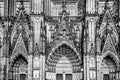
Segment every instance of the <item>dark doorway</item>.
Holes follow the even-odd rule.
[[[63,80],[63,74],[56,74],[56,80]]]
[[[20,80],[26,80],[26,74],[20,74]]]
[[[109,80],[109,74],[103,74],[103,80]]]
[[[66,80],[72,80],[72,74],[66,74]]]

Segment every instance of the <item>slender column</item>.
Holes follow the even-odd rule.
[[[2,50],[1,52],[2,46],[0,44],[0,80],[3,80],[2,71]]]
[[[99,37],[100,36],[97,36],[96,43],[96,49],[97,53],[96,54],[97,62],[96,63],[97,73],[96,77],[97,75],[97,80],[101,80],[101,65],[102,61],[101,60],[100,52],[101,48],[100,50],[101,42],[101,41]]]
[[[8,7],[9,16],[13,16],[14,15],[14,0],[10,0],[8,1],[8,6],[5,5],[5,9],[7,9],[7,7]],[[7,4],[6,2],[5,4]],[[7,2],[7,1],[6,1]],[[8,13],[7,14],[8,14]]]
[[[118,23],[120,27],[120,0],[118,0],[118,4],[119,12],[118,11],[119,15],[119,23]]]
[[[87,80],[87,70],[86,66],[87,68],[86,56],[84,56],[84,75],[83,73],[84,77],[84,80]]]
[[[45,56],[44,55],[40,55],[40,70],[39,68],[40,74],[40,80],[45,80],[45,75],[46,77],[45,72]]]
[[[49,15],[51,16],[51,0],[49,3],[49,12],[50,10],[49,14],[50,13]]]
[[[15,8],[14,3],[15,5],[14,1],[16,0],[11,0],[11,14],[13,17],[14,13],[14,6]]]
[[[120,18],[120,0],[118,0],[118,4],[119,12],[119,20]]]
[[[63,80],[67,80],[64,78],[66,78],[66,74],[64,72],[63,75]]]
[[[31,0],[31,11],[33,14],[34,10],[34,0]]]
[[[29,54],[33,54],[34,42],[34,35],[32,34],[34,34],[33,30],[33,26],[31,31],[30,29],[30,33],[29,44]],[[33,21],[30,22],[33,23]]]
[[[8,72],[9,74],[9,58],[6,58],[5,64],[6,62],[5,67],[5,72],[6,72],[5,76],[6,78],[4,79],[8,80],[9,78],[8,74],[9,76]]]
[[[3,30],[1,24],[0,27],[1,25],[0,30],[0,80],[3,80],[3,67],[2,69],[3,66],[2,61],[4,60],[2,59],[3,53]]]
[[[90,66],[89,61],[88,48],[88,40],[86,39],[84,39],[84,80],[90,80],[90,76],[89,73],[90,75],[89,64]]]
[[[89,55],[86,55],[86,80],[90,80],[90,65],[89,67],[90,64]]]
[[[29,55],[28,58],[28,80],[32,80],[32,64],[33,66],[32,59],[32,55]]]

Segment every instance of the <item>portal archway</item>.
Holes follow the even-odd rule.
[[[26,59],[23,55],[18,55],[16,58],[16,60],[15,58],[11,65],[9,71],[9,79],[14,80],[27,80],[28,76],[28,63]]]
[[[60,46],[52,53],[52,54],[47,57],[49,57],[46,61],[46,68],[47,66],[46,75],[46,79],[50,79],[57,80],[55,79],[60,80],[69,80],[67,79],[71,80],[75,80],[74,78],[78,77],[76,78],[80,79],[80,76],[82,79],[81,66],[81,60],[74,50],[72,48],[65,44],[64,44]]]
[[[117,65],[118,65],[116,61],[113,56],[108,54],[107,56],[103,58],[102,62],[101,66],[102,64],[102,70],[101,68],[102,72],[102,79],[105,80],[116,80],[117,76],[116,77]]]

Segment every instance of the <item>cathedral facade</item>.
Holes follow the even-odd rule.
[[[120,44],[119,40],[120,36],[120,0],[0,0],[0,80],[120,80]]]

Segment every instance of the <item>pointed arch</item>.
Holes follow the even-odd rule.
[[[60,58],[64,57],[68,58],[68,59],[70,62],[72,66],[72,71],[75,72],[79,72],[82,64],[81,56],[78,55],[73,48],[70,48],[72,47],[64,43],[57,45],[54,49],[53,47],[53,51],[48,55],[46,62],[46,64],[48,68],[48,73],[50,71],[51,72],[55,72],[56,70],[56,65]]]
[[[9,69],[9,77],[10,75],[9,79],[19,79],[19,77],[17,77],[18,75],[23,74],[27,77],[28,75],[28,61],[27,56],[26,56],[22,54],[18,54],[13,56],[10,58],[10,65],[8,71]],[[14,76],[14,74],[15,74],[15,75]]]
[[[113,53],[109,51],[106,52],[106,53],[102,55],[101,62],[101,71],[100,69],[101,75],[101,79],[104,80],[105,80],[104,77],[105,79],[105,74],[107,74],[108,76],[112,76],[108,78],[113,79],[117,78],[116,74],[119,67],[119,60],[117,56],[118,55],[116,55]]]
[[[101,59],[102,61],[105,57],[110,56],[115,62],[117,67],[118,65],[119,67],[119,60],[118,56],[113,53],[114,52],[108,51],[107,52],[103,54]]]
[[[54,47],[50,53],[48,57],[49,60],[50,54],[51,56],[53,52],[57,49],[59,49],[57,48],[63,45],[65,45],[71,48],[78,56],[81,61],[81,56],[83,56],[79,53],[78,52],[74,46],[66,41],[63,41],[61,42]]]
[[[26,54],[21,53],[15,54],[10,58],[11,66],[15,60],[20,56],[22,56],[28,63],[28,58]]]
[[[102,55],[102,59],[103,59],[107,56],[109,55],[110,56],[115,60],[118,65],[119,63],[119,58],[117,56],[117,52],[111,38],[110,34],[108,33],[104,46],[101,54]]]

